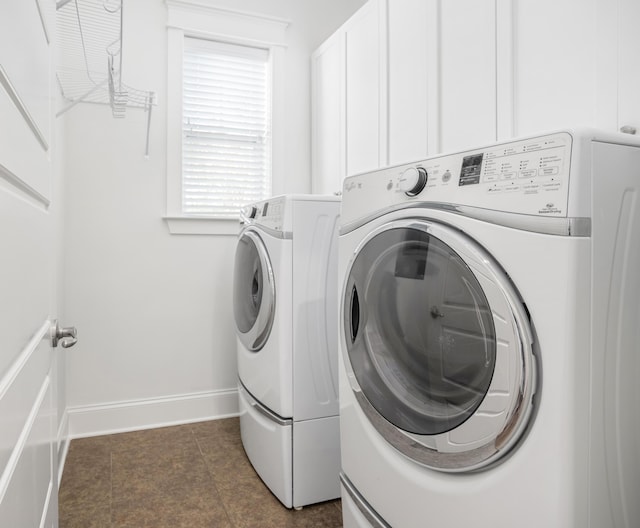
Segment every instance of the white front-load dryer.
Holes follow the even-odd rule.
[[[285,418],[292,418],[292,364],[293,360],[291,324],[292,314],[292,232],[283,225],[286,197],[278,197],[266,202],[252,205],[242,211],[242,227],[236,248],[234,271],[234,301],[233,305],[236,327],[239,377],[253,396],[274,413]]]
[[[513,528],[630,528],[640,526],[640,390],[636,381],[640,373],[640,197],[640,142],[632,138],[589,131],[564,131],[506,142],[346,178],[342,203],[339,268],[342,284],[340,348],[340,395],[343,517],[345,528],[381,527],[414,528],[427,526]]]
[[[242,226],[236,250],[234,276],[234,313],[236,322],[241,434],[245,451],[256,471],[275,496],[287,507],[298,507],[339,497],[339,438],[337,340],[337,248],[340,199],[334,196],[304,195],[282,195],[244,208],[241,217]]]

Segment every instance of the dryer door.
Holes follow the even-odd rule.
[[[272,266],[266,249],[258,234],[248,229],[240,235],[236,249],[234,273],[234,312],[237,334],[240,340],[249,351],[257,352],[263,347],[269,336],[273,323],[275,311],[275,286]]]
[[[536,371],[532,348],[532,337],[526,312],[507,276],[488,254],[468,237],[443,224],[420,220],[403,220],[386,224],[369,235],[358,247],[350,264],[343,295],[342,317],[347,373],[358,402],[371,422],[387,441],[410,458],[432,468],[447,471],[468,471],[487,466],[508,452],[522,435],[531,413]]]

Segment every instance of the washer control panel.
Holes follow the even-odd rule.
[[[345,180],[343,191],[343,211],[355,211],[376,210],[410,201],[425,201],[484,208],[492,210],[532,215],[557,216],[566,216],[567,210],[569,177],[572,146],[572,137],[567,131],[533,138],[507,142],[479,149],[431,158],[414,163],[402,165],[350,177]]]

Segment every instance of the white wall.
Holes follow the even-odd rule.
[[[152,111],[150,159],[143,158],[147,115],[139,109],[129,109],[124,120],[113,119],[107,107],[81,103],[64,115],[65,204],[64,281],[64,324],[77,326],[80,342],[67,352],[67,394],[71,435],[84,435],[195,419],[235,412],[236,361],[231,291],[235,237],[184,235],[170,235],[162,218],[165,213],[166,85],[166,7],[162,0],[129,0],[124,3],[123,81],[136,88],[157,91],[158,104]],[[287,161],[284,187],[273,193],[310,191],[310,131],[309,54],[364,2],[360,0],[218,0],[214,5],[290,19],[286,57]]]

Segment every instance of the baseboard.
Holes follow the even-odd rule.
[[[68,407],[69,438],[78,438],[153,428],[237,416],[239,412],[237,388],[225,390],[214,391],[168,397],[120,402],[98,405]]]
[[[58,462],[58,474],[57,476],[58,486],[60,486],[67,454],[68,452],[70,440],[69,431],[69,418],[68,411],[65,410],[57,432],[57,444],[58,448],[57,452]]]

